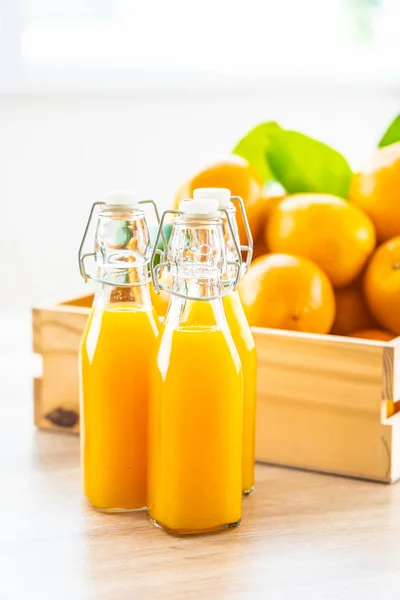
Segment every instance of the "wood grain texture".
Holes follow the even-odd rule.
[[[336,336],[321,336],[292,332],[254,328],[254,332],[257,348],[259,364],[259,390],[272,395],[316,405],[324,404],[333,408],[354,411],[363,410],[375,415],[381,412],[382,384],[383,344],[379,342],[370,344],[354,342],[352,338],[340,338]]]
[[[154,600],[248,600],[394,600],[400,596],[400,485],[392,486],[273,467],[256,466],[256,493],[245,501],[242,524],[237,530],[214,536],[186,539],[171,538],[151,525],[145,514],[106,515],[95,512],[81,499],[78,437],[34,430],[31,421],[31,399],[30,364],[16,356],[14,365],[21,375],[17,380],[9,368],[0,371],[2,396],[8,400],[0,403],[0,509],[2,517],[0,525],[0,598],[7,600]]]
[[[43,378],[33,378],[33,389],[34,411],[34,422],[37,427],[40,427],[40,422],[42,417],[41,413],[42,399],[42,390]]]
[[[388,455],[390,459],[389,477],[388,480],[395,483],[400,477],[400,414],[399,412],[388,419],[384,420],[382,427],[382,435],[381,440],[383,445],[388,451]]]
[[[400,337],[396,339],[390,343],[393,348],[393,382],[392,395],[395,402],[400,400]]]
[[[254,332],[258,354],[258,387],[256,455],[258,460],[320,471],[391,482],[399,476],[398,471],[392,469],[392,435],[382,431],[382,418],[387,416],[387,399],[394,373],[393,350],[384,343],[355,340],[333,336],[315,336],[291,332],[269,331],[255,328]],[[397,420],[392,424],[388,421],[387,427],[399,427]]]
[[[78,356],[80,340],[90,311],[88,307],[59,305],[51,308],[32,309],[33,331],[33,347],[35,352],[42,354],[42,367],[43,371],[40,389],[40,393],[35,394],[35,421],[38,426],[45,429],[55,429],[68,432],[79,432],[79,397]]]

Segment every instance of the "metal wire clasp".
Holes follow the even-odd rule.
[[[243,199],[239,196],[231,196],[231,202],[237,202],[239,205],[244,225],[247,241],[247,245],[241,245],[240,247],[241,253],[246,251],[246,259],[243,264],[242,267],[243,272],[246,272],[250,266],[252,260],[254,243],[253,245],[253,239],[247,215],[245,208]]]
[[[221,209],[217,212],[224,212],[227,218],[228,225],[234,243],[238,258],[238,261],[227,261],[227,265],[236,268],[236,273],[234,279],[221,282],[223,287],[227,287],[224,291],[217,295],[204,297],[193,296],[182,294],[176,291],[160,282],[159,275],[161,270],[170,266],[167,261],[168,249],[164,242],[164,252],[157,248],[160,237],[162,235],[165,218],[169,214],[177,216],[182,215],[182,211],[170,209],[163,212],[155,241],[151,258],[151,275],[154,288],[157,294],[162,290],[183,299],[188,300],[210,301],[222,298],[236,289],[240,279],[242,264],[241,250],[236,236],[234,230],[230,215],[227,209]],[[160,263],[155,266],[154,262],[157,255],[160,259]]]
[[[118,287],[135,287],[151,282],[151,273],[149,272],[148,277],[145,281],[135,282],[121,282],[109,281],[96,275],[96,274],[86,271],[85,260],[90,257],[96,257],[96,252],[90,252],[84,253],[83,250],[91,223],[95,209],[99,206],[105,206],[106,204],[103,200],[92,204],[78,252],[78,259],[80,274],[86,283],[89,278],[102,283],[112,285],[118,285]],[[158,209],[156,203],[151,199],[139,201],[137,204],[148,204],[152,205],[156,217],[157,225],[158,227],[160,224],[160,218]],[[156,247],[160,236],[166,248],[166,240],[163,229],[160,234],[159,228],[157,234]],[[118,270],[123,274],[124,271],[128,273],[129,269],[125,265],[123,266],[113,265],[113,269]],[[146,260],[142,266],[147,266],[150,270],[150,261]],[[132,264],[132,267],[137,267],[138,265]]]

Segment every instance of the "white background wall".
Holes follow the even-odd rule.
[[[193,170],[216,158],[224,157],[246,130],[263,120],[277,119],[282,125],[297,128],[333,145],[346,154],[355,168],[369,155],[387,124],[400,108],[400,95],[394,90],[336,88],[332,89],[304,90],[276,87],[270,90],[246,92],[231,91],[182,94],[177,92],[92,95],[0,95],[0,308],[23,308],[73,297],[86,289],[78,274],[77,249],[91,202],[102,199],[109,188],[131,188],[146,196],[153,196],[164,208],[171,202],[176,188]]]

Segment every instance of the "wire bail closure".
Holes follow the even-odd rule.
[[[92,252],[84,253],[83,250],[94,213],[96,208],[100,206],[105,206],[108,204],[105,201],[93,202],[78,251],[78,258],[80,274],[86,283],[89,278],[100,283],[114,286],[131,288],[140,286],[148,283],[152,280],[151,269],[151,259],[147,259],[143,264],[139,265],[132,264],[132,267],[114,265],[113,263],[112,268],[119,271],[121,275],[127,275],[132,268],[147,267],[148,271],[148,276],[146,280],[138,282],[123,282],[109,281],[97,275],[86,270],[85,260],[90,257],[96,257],[96,252]],[[157,206],[154,200],[141,200],[137,204],[141,205],[146,204],[152,205],[156,217],[157,225],[160,226],[160,218]],[[166,248],[166,240],[164,232],[158,229],[157,233],[156,244],[157,245],[160,235]],[[106,265],[100,265],[104,267]]]
[[[238,262],[234,261],[227,261],[227,265],[236,268],[236,273],[234,279],[222,282],[222,287],[229,286],[224,291],[217,295],[204,297],[186,295],[178,292],[160,282],[159,275],[161,270],[170,266],[167,260],[167,254],[168,250],[167,246],[164,242],[164,252],[157,248],[160,237],[162,235],[165,218],[169,214],[177,216],[184,214],[182,211],[170,209],[163,212],[155,241],[151,258],[151,275],[154,288],[157,295],[163,290],[175,296],[186,300],[203,301],[210,301],[219,299],[224,297],[236,289],[240,279],[242,267],[242,263],[241,250],[237,239],[234,233],[234,229],[232,223],[228,210],[224,208],[217,211],[224,212],[226,216],[231,235],[234,242],[238,257]],[[156,255],[160,257],[160,263],[156,265],[154,263]]]
[[[240,210],[244,225],[247,241],[247,245],[240,245],[240,257],[242,252],[246,252],[246,259],[242,265],[242,269],[244,273],[247,271],[250,266],[252,259],[254,246],[253,239],[247,215],[245,208],[243,199],[239,196],[231,196],[230,200],[239,204]]]

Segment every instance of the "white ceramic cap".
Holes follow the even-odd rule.
[[[126,205],[133,206],[137,205],[139,200],[136,194],[130,191],[124,190],[113,190],[108,193],[104,202],[108,205]]]
[[[193,193],[193,197],[195,200],[200,199],[212,198],[218,200],[219,206],[220,209],[224,208],[228,208],[231,204],[230,197],[231,199],[231,191],[226,188],[196,188]]]
[[[206,198],[202,199],[189,199],[181,201],[179,206],[179,210],[186,215],[200,215],[204,216],[209,215],[214,215],[218,212],[219,206],[219,201],[215,198]]]

